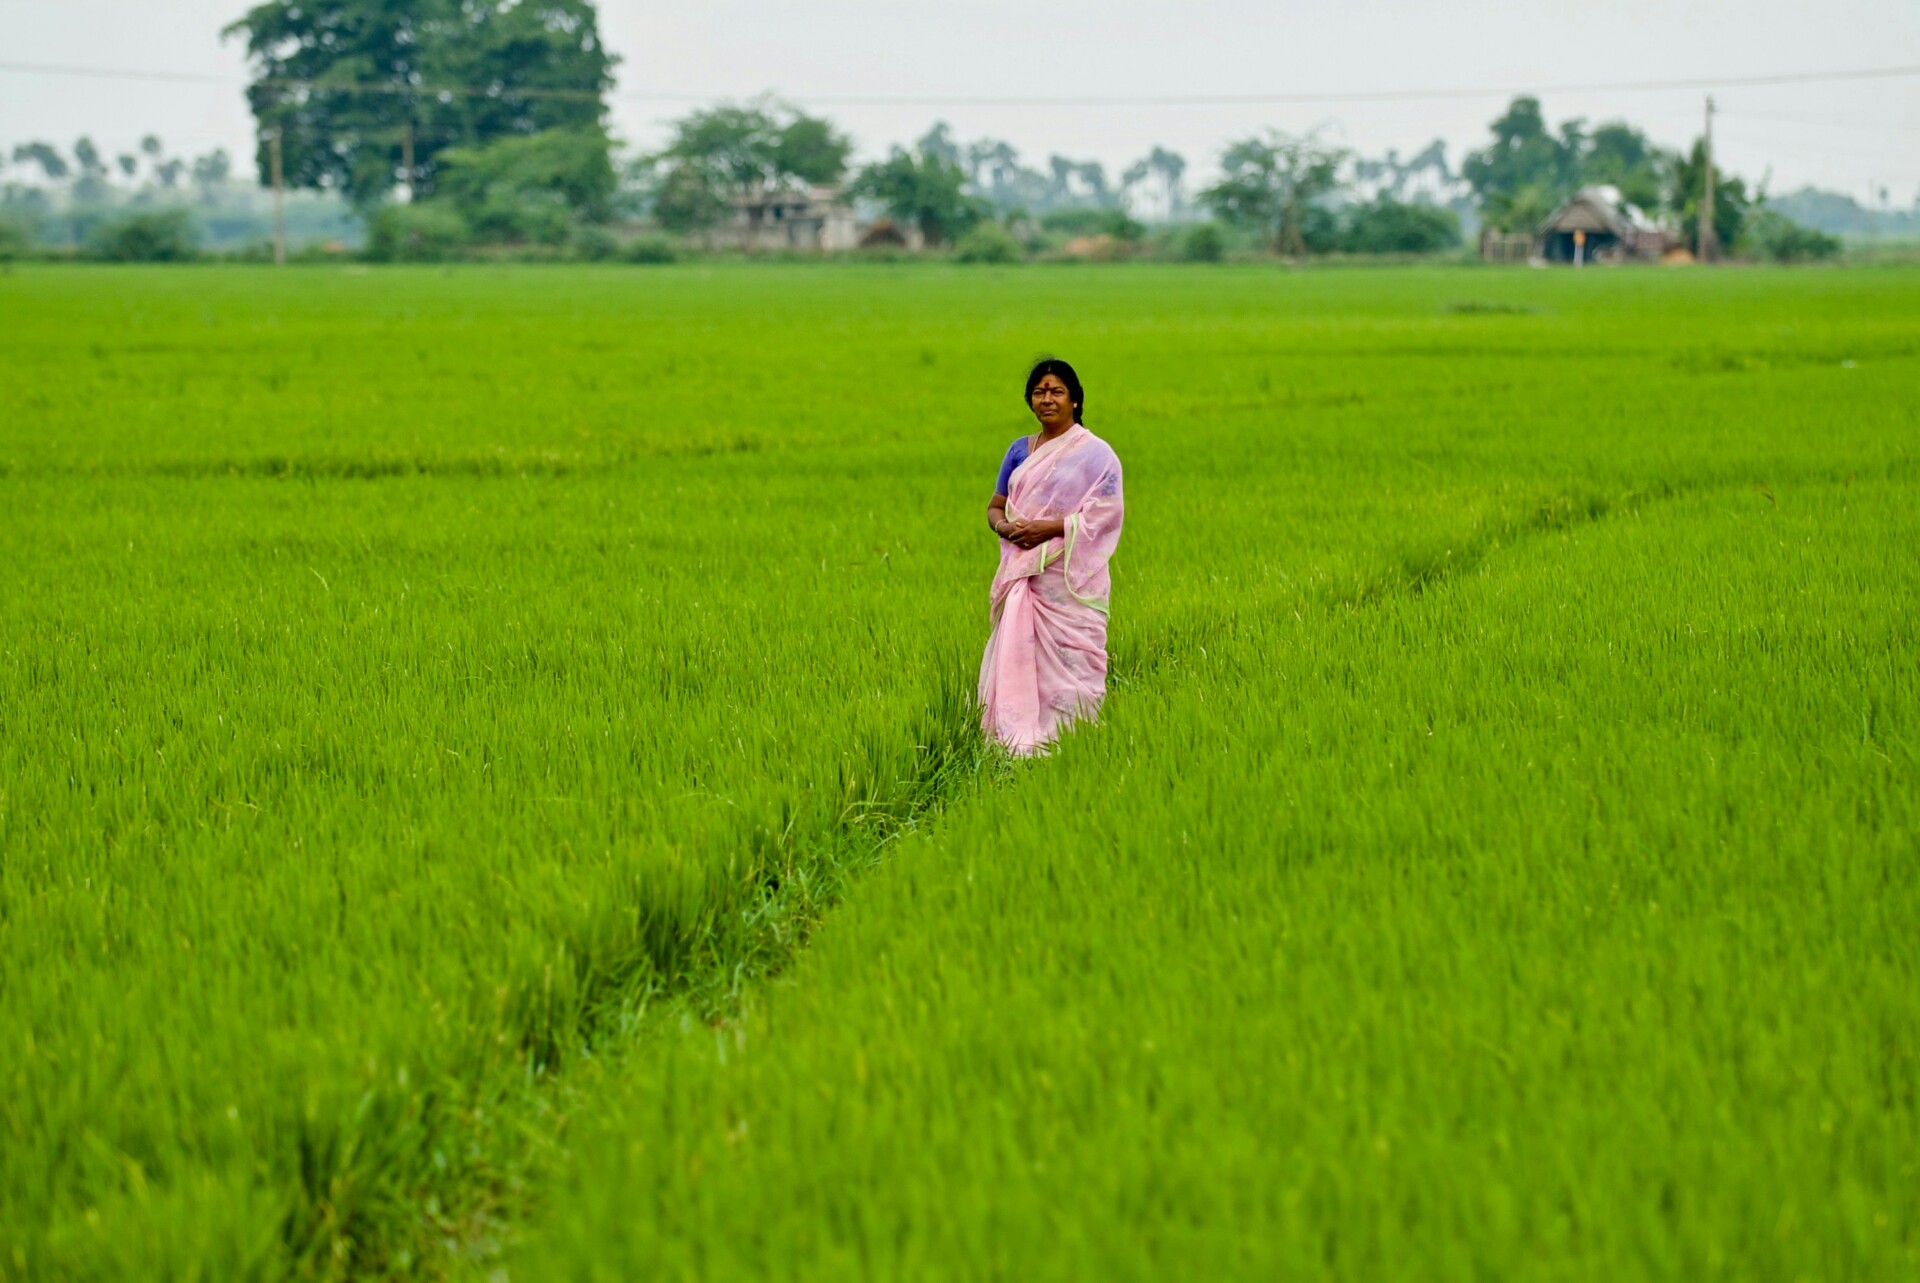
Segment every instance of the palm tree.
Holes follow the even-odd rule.
[[[1167,218],[1172,221],[1180,218],[1185,210],[1185,199],[1181,184],[1186,162],[1180,154],[1156,145],[1147,157],[1147,163],[1161,178]]]

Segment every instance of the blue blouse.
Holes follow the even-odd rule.
[[[996,485],[995,496],[1004,498],[1007,494],[1011,475],[1027,458],[1030,452],[1030,437],[1023,436],[1016,439],[1008,449],[1000,469]]]

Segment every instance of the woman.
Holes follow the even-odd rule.
[[[1122,531],[1122,468],[1112,449],[1083,425],[1085,397],[1078,375],[1066,361],[1045,357],[1032,368],[1026,380],[1027,402],[1041,430],[1014,442],[1007,452],[988,512],[989,525],[1001,539],[999,568],[991,588],[992,631],[983,659],[979,690],[985,734],[1017,754],[1030,755],[1052,743],[1067,723],[1096,714],[1105,693],[1109,563]]]

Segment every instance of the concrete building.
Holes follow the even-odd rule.
[[[802,190],[792,189],[771,191],[735,198],[733,216],[722,234],[747,249],[831,252],[856,248],[860,240],[854,211],[837,187],[817,186]]]

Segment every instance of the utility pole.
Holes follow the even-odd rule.
[[[285,228],[284,183],[282,145],[282,129],[276,125],[269,134],[270,164],[274,206],[274,262],[277,267],[285,264]]]
[[[404,123],[402,137],[402,165],[405,176],[409,204],[413,203],[415,196],[415,169],[413,125],[410,118]]]
[[[1704,183],[1697,230],[1697,255],[1702,262],[1711,261],[1716,251],[1713,217],[1714,191],[1714,171],[1712,137],[1712,122],[1715,111],[1714,99],[1709,95],[1706,100],[1705,129],[1703,148],[1704,158]]]

